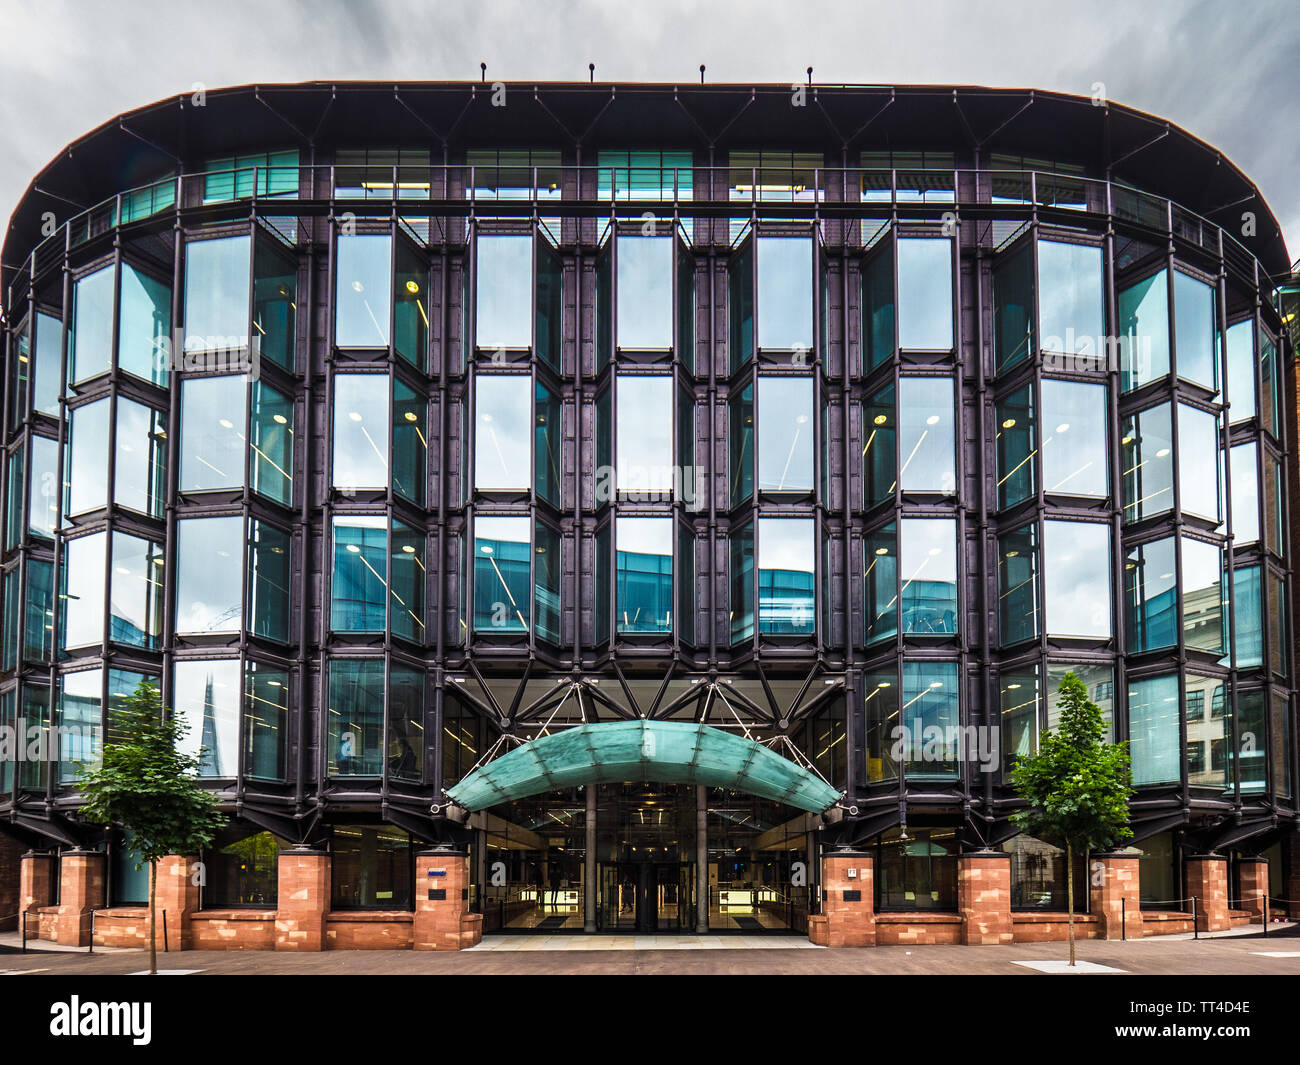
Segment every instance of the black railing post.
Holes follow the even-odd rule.
[[[27,943],[27,922],[28,912],[25,908],[22,912],[21,935],[21,952],[25,954],[27,951],[26,941]]]
[[[90,925],[90,932],[88,948],[88,954],[93,954],[95,931],[95,909],[93,908],[89,911]]]
[[[1194,895],[1191,899],[1192,903],[1193,927],[1194,935],[1194,939],[1199,940],[1198,898]]]
[[[1126,898],[1121,895],[1121,935],[1122,941],[1126,941]]]
[[[165,953],[169,952],[168,936],[166,916],[167,912],[164,908],[162,912],[162,918],[164,937],[164,951]]]

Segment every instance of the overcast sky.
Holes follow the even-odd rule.
[[[588,61],[597,63],[597,80],[697,81],[700,62],[715,81],[802,81],[811,63],[817,83],[953,83],[1032,87],[1088,94],[1101,81],[1109,98],[1168,118],[1225,151],[1259,186],[1281,221],[1294,259],[1300,246],[1300,146],[1293,115],[1300,100],[1300,27],[1294,0],[1099,0],[1035,3],[826,0],[604,0],[407,0],[214,0],[0,0],[0,218],[7,219],[30,179],[68,142],[116,114],[202,83],[210,88],[253,82],[344,79],[477,79],[482,59],[492,80],[586,79]]]

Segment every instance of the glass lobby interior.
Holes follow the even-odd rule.
[[[694,784],[635,783],[597,784],[596,883],[586,883],[586,796],[582,788],[534,796],[485,811],[470,854],[474,876],[470,908],[483,912],[485,932],[583,932],[588,890],[596,892],[596,931],[635,934],[693,933],[697,931],[697,804]],[[807,819],[800,810],[738,792],[707,788],[708,926],[709,933],[806,933],[809,898],[806,873],[811,868]]]

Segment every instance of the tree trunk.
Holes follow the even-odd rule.
[[[1067,901],[1068,923],[1069,953],[1069,965],[1073,967],[1076,963],[1073,876],[1072,848],[1070,843],[1067,839]]]
[[[150,974],[155,976],[157,972],[156,961],[156,880],[157,864],[156,860],[151,860],[150,865],[149,919]]]

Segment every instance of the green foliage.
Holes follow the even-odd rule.
[[[1012,815],[1012,821],[1024,831],[1041,840],[1063,848],[1068,845],[1076,854],[1109,847],[1133,835],[1128,825],[1128,800],[1132,793],[1128,743],[1109,744],[1104,741],[1105,727],[1100,708],[1088,698],[1086,685],[1072,671],[1064,676],[1059,688],[1061,714],[1058,729],[1044,736],[1036,756],[1018,759],[1010,776],[1011,784],[1028,805]]]
[[[113,713],[111,737],[104,745],[99,766],[80,766],[79,781],[83,815],[92,823],[123,826],[133,833],[131,847],[141,864],[152,863],[168,855],[191,855],[208,846],[224,822],[212,795],[197,783],[198,758],[179,751],[178,742],[187,730],[181,714],[165,714],[158,688],[143,680]]]

